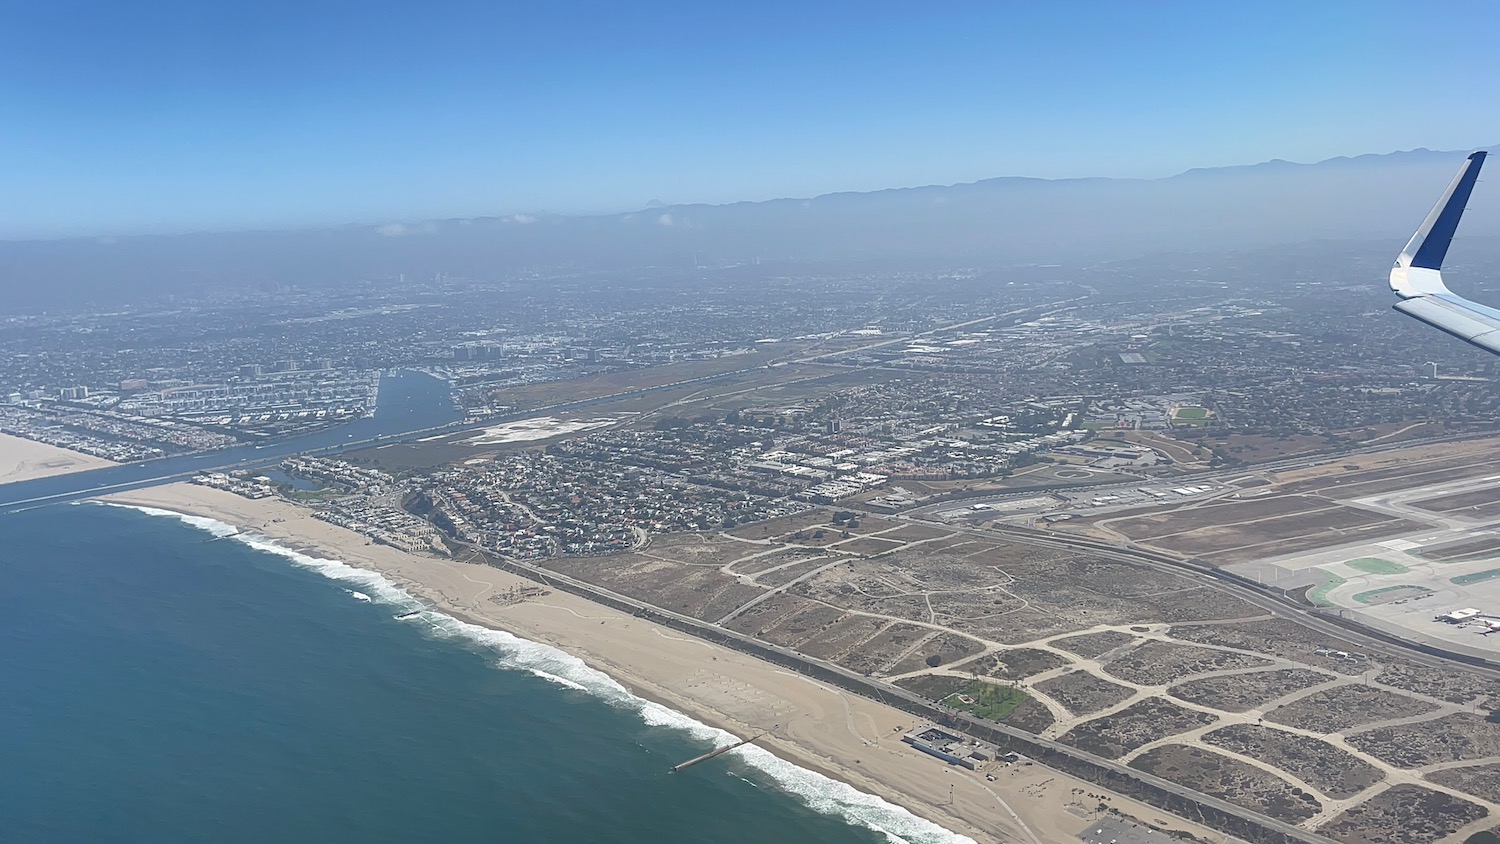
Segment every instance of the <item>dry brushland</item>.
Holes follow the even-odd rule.
[[[1098,677],[1086,671],[1077,670],[1037,683],[1034,688],[1060,704],[1073,715],[1088,715],[1111,708],[1129,699],[1134,693],[1131,689]]]
[[[1210,732],[1203,737],[1207,743],[1262,762],[1290,773],[1327,796],[1338,799],[1352,797],[1385,778],[1379,769],[1338,748],[1320,740],[1276,729],[1238,723]]]
[[[1105,759],[1121,760],[1251,810],[1345,840],[1427,841],[1450,824],[1392,804],[1381,787],[1398,768],[1475,797],[1452,804],[1461,813],[1490,810],[1500,793],[1500,726],[1455,713],[1459,707],[1500,699],[1500,682],[1460,666],[1432,668],[1390,653],[1376,653],[1269,612],[1193,575],[1053,545],[1022,542],[976,530],[901,521],[824,507],[725,530],[652,536],[634,551],[549,559],[542,565],[603,587],[888,682],[974,716],[1051,738]],[[1329,478],[1310,476],[1295,480],[1306,488],[1179,513],[1175,525],[1136,513],[1134,527],[1161,542],[1197,541],[1219,529],[1227,515],[1248,517],[1222,540],[1292,525],[1290,533],[1266,533],[1264,549],[1302,541],[1315,520],[1330,516],[1364,526],[1368,511],[1320,504]],[[1426,832],[1393,832],[1377,826],[1400,817]],[[1413,795],[1437,805],[1452,798],[1415,785]],[[1431,770],[1422,766],[1459,761],[1472,765]],[[1378,487],[1390,479],[1368,475],[1359,481]],[[1344,737],[1326,742],[1298,731]]]
[[[1137,702],[1126,708],[1083,723],[1069,730],[1058,740],[1107,759],[1117,759],[1143,746],[1218,721],[1217,716],[1195,710],[1185,709],[1161,697],[1151,697]]]
[[[1491,802],[1500,802],[1500,762],[1467,767],[1445,768],[1427,774],[1426,779],[1436,784],[1443,785]]]
[[[1436,707],[1429,703],[1376,688],[1355,684],[1346,684],[1316,692],[1271,710],[1265,716],[1266,720],[1324,734],[1340,733],[1354,726],[1392,719],[1421,715],[1433,711]]]
[[[1316,796],[1258,767],[1202,748],[1170,744],[1154,748],[1131,761],[1133,767],[1195,789],[1215,794],[1227,801],[1289,823],[1298,823],[1316,815],[1322,808]]]
[[[1394,726],[1378,728],[1355,734],[1347,738],[1350,744],[1375,757],[1400,768],[1413,768],[1437,763],[1481,759],[1500,756],[1500,724],[1473,713],[1457,713],[1439,718]]]
[[[1186,702],[1213,707],[1224,711],[1237,713],[1249,711],[1291,694],[1330,681],[1334,676],[1307,669],[1296,668],[1260,671],[1204,678],[1180,683],[1168,689],[1168,695]]]
[[[1165,686],[1180,678],[1213,672],[1267,667],[1273,664],[1270,660],[1231,651],[1225,651],[1167,642],[1149,641],[1138,646],[1118,652],[1104,664],[1104,670],[1112,676],[1143,686]]]
[[[1425,844],[1441,840],[1488,814],[1484,808],[1468,801],[1415,785],[1401,784],[1384,791],[1367,800],[1352,807],[1320,828],[1319,833],[1343,844]]]

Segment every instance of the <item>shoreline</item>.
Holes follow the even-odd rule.
[[[0,485],[107,467],[121,465],[111,460],[5,433],[0,433]]]
[[[780,726],[757,744],[768,754],[906,810],[918,818],[975,841],[1008,841],[1054,844],[1077,841],[1099,799],[1100,788],[1038,765],[993,767],[993,783],[982,774],[952,768],[903,744],[899,736],[917,723],[912,715],[830,686],[743,653],[701,640],[561,591],[518,600],[512,591],[536,583],[496,568],[407,553],[371,542],[361,535],[314,518],[311,510],[281,499],[250,500],[226,492],[184,483],[106,496],[98,500],[215,520],[263,538],[280,549],[369,571],[457,622],[507,633],[570,655],[641,699],[708,726],[744,737]],[[1159,810],[1116,795],[1106,795],[1103,802],[1136,819],[1217,841],[1222,836]],[[820,811],[838,811],[802,794],[800,798]]]

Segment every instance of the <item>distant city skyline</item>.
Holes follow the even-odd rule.
[[[366,224],[545,211],[570,214],[632,210],[650,203],[718,203],[970,181],[993,177],[1166,177],[1192,168],[1247,164],[1278,158],[1302,162],[1415,148],[1463,149],[1500,140],[1500,106],[1480,86],[1500,76],[1494,12],[1478,3],[1439,3],[1417,15],[1395,3],[1260,4],[1238,8],[1183,3],[1010,5],[956,4],[933,12],[898,3],[800,5],[772,2],[733,11],[672,3],[631,7],[577,2],[532,9],[459,2],[438,9],[332,2],[227,8],[158,0],[129,8],[94,2],[27,5],[13,10],[0,43],[0,106],[7,118],[0,145],[8,202],[0,215],[0,239]]]

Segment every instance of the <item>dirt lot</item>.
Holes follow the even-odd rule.
[[[1404,784],[1393,787],[1351,808],[1322,826],[1317,832],[1345,844],[1426,844],[1440,840],[1486,815],[1485,810],[1478,805],[1415,785]]]
[[[1067,664],[1064,659],[1050,652],[1028,648],[1017,648],[987,655],[958,667],[965,671],[1006,680],[1020,680]]]
[[[733,566],[733,571],[743,574],[752,575],[783,565],[815,557],[825,556],[825,552],[813,549],[790,548],[779,552],[758,557]],[[767,549],[754,546],[742,545],[742,557]]]
[[[843,657],[840,663],[853,670],[868,674],[887,674],[889,665],[897,660],[915,643],[932,633],[929,629],[904,623],[893,623],[883,631]]]
[[[1317,692],[1267,712],[1264,717],[1268,721],[1326,734],[1342,732],[1353,726],[1402,717],[1418,715],[1432,711],[1436,707],[1428,703],[1359,684],[1348,684]]]
[[[1218,795],[1229,802],[1289,823],[1297,823],[1318,814],[1322,807],[1313,795],[1255,766],[1200,748],[1181,745],[1166,745],[1147,752],[1130,762],[1130,766],[1201,791]]]
[[[1460,761],[1500,755],[1500,723],[1492,722],[1477,714],[1458,713],[1431,720],[1361,732],[1347,737],[1349,743],[1374,756],[1398,767],[1417,767],[1442,762]]]
[[[799,650],[811,656],[841,663],[844,656],[863,642],[874,637],[893,623],[886,620],[865,616],[847,615],[799,646]]]
[[[1285,731],[1245,724],[1235,724],[1213,731],[1203,736],[1206,742],[1274,766],[1294,775],[1329,797],[1340,799],[1354,796],[1384,778],[1380,770],[1350,754],[1325,742]]]
[[[887,539],[892,539],[904,542],[910,542],[936,539],[952,535],[953,531],[941,528],[930,527],[922,525],[905,525],[894,531],[880,534],[880,538]]]
[[[1079,724],[1060,737],[1060,741],[1105,758],[1116,759],[1144,745],[1182,732],[1213,723],[1218,720],[1216,716],[1183,708],[1161,697],[1149,697],[1120,711]]]
[[[713,567],[693,566],[632,554],[603,557],[559,558],[548,561],[549,567],[561,572],[652,603],[658,606],[705,620],[715,621],[736,607],[765,592],[762,588],[741,582]]]
[[[688,564],[722,566],[735,560],[766,549],[731,540],[712,533],[653,534],[648,550],[649,554]]]
[[[772,571],[768,571],[756,576],[756,582],[774,588],[787,584],[821,567],[837,561],[837,555],[829,557],[815,558],[809,558]]]
[[[868,556],[884,553],[900,547],[904,543],[880,538],[866,537],[839,542],[836,546],[837,550],[847,553]]]
[[[1272,666],[1269,660],[1235,652],[1223,651],[1183,644],[1157,641],[1148,641],[1138,647],[1127,649],[1112,657],[1104,666],[1105,672],[1126,681],[1149,686],[1166,685],[1184,677],[1216,671]]]
[[[769,520],[741,526],[727,532],[731,536],[754,540],[767,539],[795,532],[809,527],[821,525],[827,526],[833,512],[826,509],[814,509],[791,515]]]
[[[1118,648],[1133,644],[1140,640],[1128,634],[1114,631],[1103,632],[1067,637],[1053,640],[1050,644],[1057,648],[1071,652],[1088,659],[1095,659]]]
[[[1430,781],[1462,791],[1492,802],[1500,802],[1500,762],[1470,767],[1450,768],[1429,773],[1425,776]]]
[[[1328,675],[1305,669],[1281,669],[1260,672],[1205,678],[1178,684],[1167,690],[1171,696],[1187,702],[1208,706],[1230,712],[1243,712],[1258,708],[1271,701],[1291,693],[1333,679]]]
[[[1036,684],[1035,688],[1060,704],[1074,715],[1086,715],[1105,710],[1121,703],[1133,695],[1133,690],[1098,677],[1087,671],[1076,670]]]

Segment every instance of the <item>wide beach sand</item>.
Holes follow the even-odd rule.
[[[0,484],[9,483],[115,465],[113,461],[42,443],[6,434],[0,434]]]
[[[216,519],[262,535],[287,547],[379,572],[415,596],[456,617],[560,648],[615,678],[637,694],[744,737],[781,725],[760,744],[784,759],[850,783],[940,825],[983,842],[1075,843],[1088,822],[1078,812],[1098,804],[1099,788],[1037,765],[994,767],[995,783],[921,754],[900,742],[900,734],[917,723],[910,714],[833,688],[733,650],[704,642],[560,591],[517,603],[502,600],[509,589],[534,583],[494,568],[405,553],[312,517],[307,509],[278,499],[250,500],[225,492],[183,483],[111,496],[105,500],[148,506]],[[1107,803],[1135,817],[1218,841],[1224,837],[1122,797],[1110,796]]]

